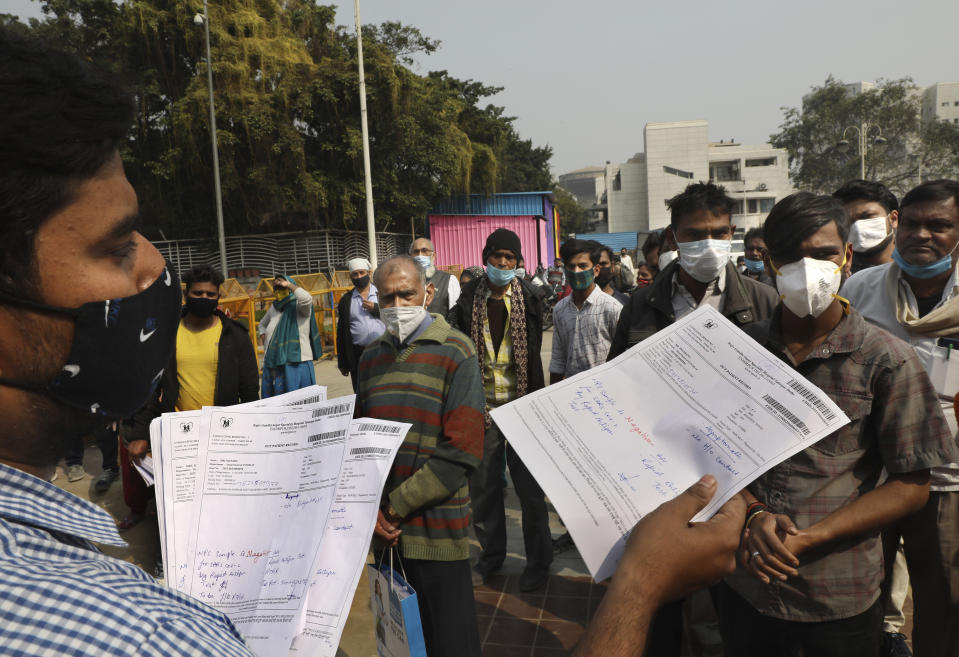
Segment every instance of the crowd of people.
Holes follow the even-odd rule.
[[[849,416],[850,424],[764,473],[705,523],[689,523],[717,489],[709,475],[638,522],[607,593],[575,652],[582,656],[713,654],[737,656],[904,655],[903,603],[910,586],[914,602],[913,646],[919,657],[959,655],[959,454],[955,402],[936,384],[959,337],[959,181],[928,180],[898,199],[880,183],[856,180],[828,196],[799,191],[777,202],[762,225],[745,233],[743,263],[731,261],[733,199],[713,183],[693,183],[667,202],[671,224],[633,254],[579,238],[564,241],[557,260],[539,277],[526,272],[522,240],[506,228],[492,231],[479,253],[482,263],[455,277],[438,268],[434,243],[421,237],[403,254],[375,265],[362,257],[347,262],[353,288],[338,305],[337,366],[357,394],[357,414],[411,424],[385,485],[373,541],[398,549],[417,597],[429,657],[481,655],[473,590],[504,567],[507,539],[504,497],[507,470],[520,504],[525,565],[518,586],[525,593],[545,587],[554,554],[546,496],[490,416],[491,410],[610,360],[706,304],[822,390]],[[271,280],[276,299],[258,326],[265,353],[261,373],[247,329],[217,310],[222,273],[204,265],[182,273],[185,301],[181,303],[179,276],[138,231],[137,196],[124,173],[119,153],[133,117],[133,103],[113,82],[74,57],[0,29],[0,300],[0,582],[0,655],[251,655],[227,617],[156,582],[132,564],[104,556],[93,544],[123,545],[118,533],[143,520],[150,493],[132,467],[149,451],[148,421],[163,412],[232,405],[316,384],[314,362],[322,350],[309,294],[283,275]],[[130,515],[116,523],[105,511],[50,484],[62,457],[71,479],[87,435],[95,435],[105,460],[97,491],[121,477]],[[549,363],[541,361],[547,286],[558,290]],[[479,543],[479,557],[470,559],[471,528]]]

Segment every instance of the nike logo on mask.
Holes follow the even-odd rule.
[[[145,342],[146,341],[155,333],[157,329],[154,329],[148,333],[144,333],[144,329],[141,329],[140,336],[139,338],[141,343]]]

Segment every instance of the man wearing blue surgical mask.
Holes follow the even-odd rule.
[[[460,284],[456,277],[436,267],[436,253],[432,241],[426,238],[417,238],[412,243],[409,250],[409,254],[425,272],[427,283],[432,285],[435,292],[432,299],[427,308],[428,312],[439,314],[445,317],[455,304],[460,294]]]
[[[745,269],[742,273],[747,278],[774,286],[774,281],[766,271],[765,261],[767,249],[763,237],[761,228],[753,228],[746,232],[744,239],[744,265]]]
[[[660,270],[653,283],[634,292],[624,307],[609,354],[611,359],[702,305],[711,305],[737,325],[741,326],[769,317],[778,299],[773,288],[741,276],[729,256],[734,227],[730,221],[734,201],[725,192],[724,188],[710,183],[690,184],[682,193],[666,201],[671,214],[671,225],[664,231],[663,240],[668,243],[675,241],[678,247],[678,258]]]
[[[541,354],[544,291],[516,275],[517,265],[523,258],[521,241],[514,232],[502,228],[494,231],[488,238],[482,254],[486,275],[465,285],[457,302],[448,317],[450,325],[471,337],[476,347],[486,398],[484,452],[483,461],[471,480],[474,527],[482,552],[474,571],[474,584],[480,584],[501,568],[505,560],[507,546],[503,475],[504,461],[509,466],[512,480],[521,504],[526,565],[518,586],[524,593],[545,587],[553,554],[547,507],[543,491],[490,418],[488,411],[545,386]]]
[[[957,358],[950,356],[959,333],[959,287],[956,264],[959,253],[959,181],[941,180],[924,182],[906,194],[899,207],[899,219],[891,262],[867,269],[851,276],[840,291],[867,320],[911,344],[932,380],[953,436],[957,429],[952,406],[956,394]],[[959,559],[959,462],[931,469],[929,501],[921,511],[883,532],[889,560],[893,557],[901,534],[918,618],[912,639],[920,655],[950,655],[959,641],[959,586],[956,582],[955,565]]]

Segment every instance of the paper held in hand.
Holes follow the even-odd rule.
[[[326,401],[326,388],[316,386],[248,404],[163,415],[150,424],[161,543],[168,586],[195,597],[227,614],[258,657],[285,657],[296,654],[334,657],[366,558],[383,486],[395,455],[410,425],[379,420],[353,419],[355,395]]]
[[[628,534],[639,519],[707,474],[716,476],[719,489],[711,502],[694,520],[709,519],[722,504],[764,472],[847,424],[849,419],[827,395],[732,324],[712,307],[701,307],[613,360],[491,411],[491,415],[562,517],[596,582],[611,577],[622,554]]]

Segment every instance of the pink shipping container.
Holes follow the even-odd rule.
[[[547,233],[547,222],[542,216],[458,215],[430,214],[429,219],[429,230],[436,252],[436,265],[441,266],[459,264],[465,266],[482,266],[482,250],[489,235],[498,228],[506,228],[516,233],[520,239],[527,270],[535,271],[538,264],[546,267],[552,263],[555,247]]]

